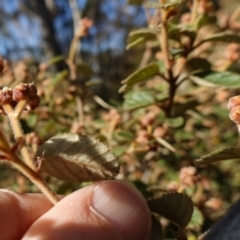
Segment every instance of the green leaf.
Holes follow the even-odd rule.
[[[132,141],[134,139],[134,135],[129,131],[123,130],[118,130],[114,132],[114,136],[117,141],[120,142]]]
[[[144,81],[155,76],[159,73],[159,68],[157,63],[150,63],[150,64],[136,71],[127,78],[120,83],[125,84],[119,89],[119,93],[125,92],[126,91],[132,88],[132,86],[136,84]]]
[[[218,87],[235,88],[239,88],[240,86],[240,74],[239,74],[232,72],[227,71],[221,72],[205,71],[203,72],[197,73],[190,77],[194,82],[200,85],[211,87]]]
[[[52,65],[58,62],[63,61],[65,60],[64,56],[60,55],[59,56],[55,56],[49,59],[47,64],[50,65]]]
[[[169,127],[174,128],[178,128],[182,126],[183,126],[183,125],[185,121],[183,117],[176,117],[174,118],[166,118],[166,122]]]
[[[165,194],[161,197],[156,199],[151,199],[147,200],[148,205],[150,209],[150,211],[161,215],[177,225],[181,228],[185,228],[187,226],[191,219],[193,212],[193,203],[190,197],[184,194],[178,193],[168,193],[170,194]]]
[[[179,129],[175,134],[175,139],[179,144],[179,142],[182,143],[182,142],[192,140],[194,137],[192,133],[193,132],[186,132],[185,130]]]
[[[168,29],[168,37],[172,39],[180,42],[181,40],[181,36],[186,36],[193,40],[195,39],[196,35],[196,31],[190,27],[183,27],[179,25],[175,24],[171,24],[169,23],[167,27]]]
[[[163,93],[159,93],[155,94],[155,99],[159,102],[161,102],[167,100],[169,98],[169,94],[164,92]]]
[[[137,39],[132,41],[128,44],[127,43],[126,50],[128,50],[145,42],[145,38],[143,37],[141,37]]]
[[[92,137],[83,135],[71,134],[61,134],[51,138],[42,145],[36,152],[35,161],[43,171],[52,176],[61,180],[68,181],[78,182],[95,181],[109,179],[111,179],[119,173],[119,163],[114,153],[102,143]]]
[[[189,223],[187,228],[189,229],[193,229],[194,230],[198,229],[202,226],[204,219],[203,215],[199,209],[195,207],[194,208],[194,209],[192,217],[190,223]]]
[[[213,41],[220,41],[228,43],[234,42],[236,43],[240,43],[240,36],[236,34],[229,33],[223,32],[224,33],[220,33],[214,34],[209,37],[204,39],[199,43],[195,47],[195,48],[206,42]]]
[[[153,92],[148,90],[145,90],[141,91],[134,91],[129,93],[124,97],[126,98],[123,103],[123,109],[126,110],[131,110],[147,106],[155,103],[155,100]]]
[[[181,0],[169,0],[164,4],[160,4],[159,2],[155,1],[149,1],[146,3],[146,7],[149,8],[167,8],[177,5],[181,3]]]
[[[197,31],[202,27],[208,23],[209,23],[210,18],[208,14],[204,13],[204,14],[199,15],[194,23],[193,28]]]
[[[182,55],[185,51],[185,49],[183,48],[170,48],[169,51],[172,56]]]
[[[127,43],[126,49],[129,49],[133,47],[142,43],[146,42],[146,40],[149,40],[156,39],[156,34],[157,34],[156,30],[149,28],[142,28],[140,29],[131,31],[129,34],[128,41],[127,39],[128,45]]]
[[[216,162],[220,161],[229,160],[240,160],[240,148],[236,147],[230,147],[222,149],[213,152],[204,156],[201,158],[195,161],[197,165],[202,165]]]
[[[163,236],[163,232],[162,227],[158,219],[152,214],[152,223],[151,232],[151,236],[150,240],[164,240]]]
[[[119,157],[125,153],[126,153],[126,152],[129,147],[129,145],[127,146],[117,146],[113,148],[113,152],[115,153],[117,157]]]

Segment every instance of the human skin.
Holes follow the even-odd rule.
[[[135,240],[149,240],[151,224],[151,216],[146,201],[137,189],[123,181],[107,181],[97,182],[81,189],[63,198],[54,206],[41,194],[19,194],[6,190],[0,190],[0,240],[17,240],[21,239],[26,240],[73,240],[77,239],[86,240]]]

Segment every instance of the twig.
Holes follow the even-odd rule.
[[[190,24],[194,24],[195,21],[197,17],[197,13],[198,3],[199,0],[193,0],[193,4],[191,12],[191,15]]]
[[[15,110],[14,110],[10,104],[4,104],[3,106],[8,116],[14,135],[15,140],[18,141],[22,139],[24,140],[24,136],[23,133],[19,119],[21,113],[25,106],[26,106],[27,100],[23,100],[19,102]],[[25,162],[31,169],[35,169],[36,167],[33,162],[29,153],[27,146],[24,144],[19,144],[19,149]]]
[[[240,15],[240,6],[238,6],[234,12],[232,12],[234,13],[230,15],[229,22],[229,27],[234,30],[239,30],[240,28],[240,21],[239,23],[238,19]]]
[[[173,152],[176,152],[176,150],[172,145],[162,138],[158,137],[155,138],[157,142],[168,149]]]
[[[161,9],[161,15],[162,19],[161,26],[161,34],[158,34],[158,38],[160,42],[162,51],[163,53],[164,60],[166,69],[167,69],[167,77],[169,80],[173,78],[173,74],[172,73],[170,60],[169,53],[168,49],[169,49],[168,39],[167,26],[166,11],[165,9]],[[163,0],[161,1],[165,2]]]
[[[75,96],[77,108],[79,122],[80,126],[83,126],[84,120],[83,104],[82,100],[79,96]]]
[[[163,53],[164,61],[166,69],[166,78],[168,79],[169,85],[169,100],[168,105],[166,109],[166,113],[168,116],[171,115],[172,108],[176,91],[176,80],[173,75],[172,66],[171,59],[170,61],[169,48],[168,36],[167,27],[167,10],[163,8],[161,10],[161,32],[162,33],[158,34],[158,38],[161,45],[162,53]],[[165,0],[159,0],[160,2],[160,4],[165,4]]]
[[[11,154],[10,157],[11,157],[11,161],[9,161],[10,163],[22,173],[39,188],[44,195],[55,205],[59,200],[58,196],[49,188],[45,181],[41,178],[39,174],[33,170],[20,160],[15,154]]]
[[[145,47],[146,45],[143,55],[139,68],[141,68],[145,66],[148,62],[152,55],[152,50],[150,42],[146,42]]]
[[[111,105],[105,102],[103,99],[96,95],[94,95],[93,98],[99,105],[105,108],[111,110],[109,109],[114,109],[114,106]]]
[[[0,147],[1,151],[3,154],[1,156],[3,160],[9,162],[13,167],[17,169],[31,181],[35,184],[50,201],[54,204],[56,204],[59,200],[58,196],[52,191],[38,173],[24,162],[23,163],[11,148],[4,135],[0,130]]]

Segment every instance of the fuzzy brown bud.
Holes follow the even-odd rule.
[[[231,120],[237,124],[238,125],[240,125],[240,106],[236,106],[236,107],[231,108],[229,116]]]
[[[228,104],[228,109],[230,110],[235,107],[240,106],[240,95],[236,96],[235,96],[229,99]]]
[[[37,90],[36,86],[32,83],[30,84],[28,84],[27,92],[30,98],[35,97],[37,94]]]
[[[191,166],[187,166],[189,167],[185,167],[181,168],[179,176],[179,179],[182,185],[189,187],[194,185],[196,181],[196,175],[195,177],[196,172],[196,168]]]
[[[28,98],[27,95],[27,84],[20,83],[20,84],[16,86],[13,90],[13,100],[17,102],[22,101],[20,100],[24,100]]]
[[[28,112],[29,111],[33,110],[37,108],[40,102],[40,98],[37,94],[34,98],[29,99],[25,108]]]
[[[79,38],[86,36],[87,36],[88,33],[90,28],[92,27],[93,23],[93,21],[87,18],[82,18],[79,23],[79,26],[76,33],[76,36]]]
[[[137,133],[137,137],[135,141],[140,144],[145,144],[149,142],[149,135],[147,131],[143,129],[139,130]]]
[[[14,101],[13,98],[13,93],[12,89],[6,87],[5,86],[1,92],[1,97],[0,97],[2,105],[3,104],[10,104],[12,105]]]
[[[37,94],[37,90],[34,84],[26,84],[20,83],[20,84],[16,86],[13,90],[13,99],[17,102],[21,101],[22,100],[34,98]]]
[[[167,129],[163,127],[158,127],[154,129],[153,134],[154,137],[159,137],[162,138],[165,134],[166,136],[167,130]]]
[[[16,102],[14,101],[12,95],[13,97],[13,94],[12,89],[5,87],[1,90],[0,91],[0,114],[2,114],[6,115],[6,113],[3,106],[4,104],[8,104],[12,106],[13,107],[14,107],[16,106]]]
[[[153,124],[155,120],[155,114],[152,112],[150,112],[148,113],[140,119],[140,122],[142,126],[147,126]]]
[[[45,72],[49,66],[47,63],[40,63],[38,67],[39,71]]]

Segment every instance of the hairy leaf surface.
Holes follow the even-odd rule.
[[[111,179],[119,173],[119,163],[114,153],[105,145],[94,138],[89,136],[73,134],[61,134],[51,138],[42,145],[37,151],[36,156],[36,160],[40,161],[40,165],[41,169],[50,175],[64,181],[84,182],[85,181],[95,181],[107,179]]]

